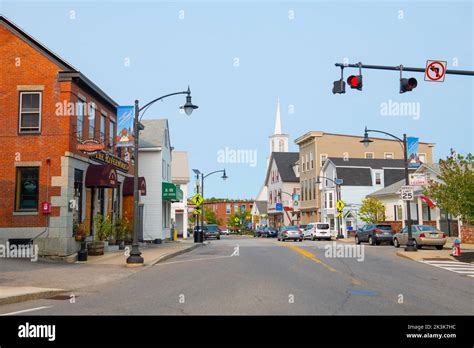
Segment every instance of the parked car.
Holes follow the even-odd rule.
[[[263,231],[264,231],[264,227],[257,227],[254,231],[254,235],[253,233],[254,238],[258,237],[262,237]]]
[[[277,237],[278,233],[277,229],[276,229],[272,227],[265,227],[262,233],[262,237],[270,238],[274,238]]]
[[[221,234],[228,235],[230,234],[230,232],[228,228],[224,228],[226,229],[221,230]]]
[[[378,245],[381,243],[388,243],[393,244],[393,238],[394,232],[390,224],[366,224],[361,228],[357,229],[355,236],[355,240],[356,244],[360,244],[362,242],[367,242],[372,245]]]
[[[220,230],[217,225],[213,224],[209,224],[205,226],[204,227],[204,235],[205,239],[215,238],[215,239],[219,240],[220,238]]]
[[[412,234],[414,241],[415,246],[419,249],[425,246],[435,246],[437,250],[442,250],[447,241],[446,234],[432,226],[426,225],[412,225]],[[396,233],[393,237],[393,245],[397,248],[408,243],[408,229],[406,225],[400,232]]]
[[[304,233],[305,229],[309,226],[306,224],[299,224],[298,227],[302,233],[303,231]]]
[[[308,224],[304,231],[304,237],[305,239],[318,240],[331,240],[331,233],[329,224],[327,223],[315,222],[317,223],[312,223]]]
[[[301,231],[298,226],[284,226],[280,228],[277,238],[279,242],[280,241],[293,240],[298,240],[302,243],[304,235]]]

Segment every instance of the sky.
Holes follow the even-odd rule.
[[[472,1],[253,1],[82,1],[2,1],[0,12],[86,75],[121,105],[132,105],[136,98],[142,105],[162,95],[185,90],[190,85],[194,104],[200,106],[190,117],[178,112],[185,96],[175,96],[153,105],[143,119],[165,118],[169,120],[171,144],[177,150],[188,151],[191,182],[193,167],[205,173],[225,168],[229,179],[223,181],[218,174],[206,178],[205,197],[255,198],[263,184],[269,152],[269,136],[273,134],[277,99],[280,98],[283,133],[289,134],[290,151],[298,151],[293,139],[313,130],[362,136],[365,126],[395,134],[420,137],[420,141],[435,143],[434,159],[445,158],[452,147],[459,153],[474,152],[474,76],[447,75],[444,82],[425,82],[423,73],[404,73],[402,77],[416,77],[419,86],[411,92],[399,94],[399,71],[363,70],[363,91],[346,89],[346,94],[332,94],[333,81],[340,78],[340,69],[333,65],[338,62],[417,67],[424,68],[427,60],[445,60],[449,69],[474,70],[474,7]],[[222,155],[226,151],[246,151],[250,156],[242,163],[231,163],[233,159]],[[402,103],[411,107],[402,116],[389,107]],[[344,77],[358,72],[354,69],[344,69]]]

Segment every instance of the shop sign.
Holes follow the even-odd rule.
[[[120,170],[124,172],[128,172],[129,168],[129,164],[121,159],[111,154],[107,153],[103,151],[101,151],[90,157],[93,159],[106,164],[109,164]]]

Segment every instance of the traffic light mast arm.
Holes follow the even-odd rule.
[[[424,68],[419,68],[400,66],[393,66],[371,65],[365,65],[360,63],[354,64],[335,63],[335,66],[341,67],[341,69],[346,68],[358,68],[382,70],[386,70],[399,71],[403,68],[403,71],[426,73]],[[474,71],[468,70],[459,70],[447,69],[445,74],[462,75],[469,76],[474,76]]]

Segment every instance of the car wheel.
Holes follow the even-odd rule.
[[[357,244],[361,244],[361,243],[357,235],[355,237],[355,243]]]
[[[375,245],[375,242],[373,237],[371,236],[370,235],[368,241],[370,245]]]
[[[377,241],[375,243],[376,245],[380,245],[381,242]]]
[[[277,241],[280,241],[280,238],[277,238]]]
[[[299,242],[303,242],[303,239],[300,239]]]
[[[443,245],[437,245],[436,248],[438,250],[442,250],[443,249]]]
[[[421,249],[421,246],[419,245],[418,244],[414,238],[413,240],[413,246],[417,249]]]
[[[399,248],[400,246],[400,244],[397,238],[396,237],[393,241],[393,244],[395,248]]]

